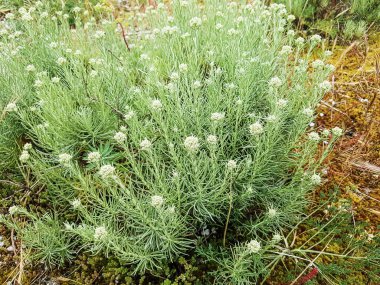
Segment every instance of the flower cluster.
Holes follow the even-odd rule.
[[[103,240],[108,234],[108,233],[105,227],[103,226],[95,228],[94,235],[94,239],[97,240]]]
[[[199,139],[197,137],[193,136],[188,136],[190,137],[185,138],[184,143],[185,148],[190,151],[193,152],[197,150],[200,146]]]
[[[164,203],[164,199],[163,197],[158,195],[155,195],[151,197],[151,205],[156,208],[157,208],[161,207]]]
[[[99,176],[103,179],[107,179],[113,177],[115,173],[115,167],[114,167],[111,165],[102,165],[98,172]]]
[[[29,160],[30,156],[29,151],[32,147],[33,146],[29,143],[26,143],[24,146],[20,156],[19,155],[19,159],[21,163],[25,163]]]
[[[67,153],[63,153],[59,155],[58,158],[59,163],[65,166],[68,166],[70,163],[72,159],[72,155],[71,155]]]
[[[252,254],[257,253],[259,252],[261,248],[261,243],[256,240],[252,240],[247,244],[247,248],[250,254],[251,252]]]
[[[101,159],[101,154],[98,152],[90,152],[89,154],[88,152],[87,161],[90,163],[95,163],[100,161]]]
[[[264,132],[264,128],[263,126],[260,122],[256,122],[252,124],[249,127],[249,131],[251,135],[258,135]]]

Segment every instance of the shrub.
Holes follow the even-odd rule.
[[[21,224],[11,222],[0,216],[0,221],[6,224],[9,228],[13,228],[19,233],[24,246],[28,249],[33,251],[32,259],[42,262],[47,266],[56,265],[61,265],[67,260],[71,259],[73,253],[70,248],[72,244],[66,232],[62,228],[58,220],[48,215],[47,214],[39,218],[19,207],[14,206],[9,209],[14,214],[24,214],[32,221],[24,226]]]
[[[355,38],[359,38],[363,36],[366,32],[367,27],[365,22],[363,21],[356,22],[354,21],[350,20],[346,22],[343,32],[343,35],[346,40],[351,40]]]
[[[62,14],[49,15],[41,4],[8,15],[2,25],[0,71],[3,124],[18,124],[19,151],[11,155],[19,157],[19,171],[29,175],[45,193],[49,203],[40,214],[31,209],[10,210],[13,219],[6,222],[18,230],[21,237],[30,237],[31,231],[19,225],[15,215],[26,215],[32,228],[48,232],[44,222],[50,212],[59,213],[59,220],[54,220],[54,233],[63,232],[67,238],[58,241],[65,250],[51,253],[51,243],[30,244],[36,257],[48,263],[54,263],[76,248],[113,257],[131,266],[136,273],[159,268],[194,250],[209,261],[216,261],[222,282],[245,284],[264,278],[273,256],[272,249],[282,242],[282,234],[299,220],[307,203],[306,195],[322,181],[319,166],[341,132],[339,128],[319,133],[308,126],[313,119],[315,107],[331,85],[326,79],[333,67],[324,62],[330,52],[323,52],[320,59],[314,60],[314,49],[322,41],[318,34],[304,40],[289,29],[292,19],[282,5],[265,6],[259,1],[246,5],[231,2],[211,0],[202,5],[189,1],[176,1],[169,6],[163,4],[138,12],[128,21],[128,30],[109,19],[98,21],[78,12],[73,25],[69,25],[67,17]],[[317,145],[324,141],[323,154],[315,158]]]
[[[318,9],[319,9],[328,5],[328,1],[324,0],[323,1],[309,0],[279,0],[275,1],[272,2],[274,2],[284,4],[288,10],[290,12],[296,16],[298,18],[313,18]]]
[[[379,28],[376,24],[380,22],[380,2],[376,0],[350,0],[332,1],[324,0],[320,1],[308,0],[297,0],[293,1],[287,0],[274,0],[273,2],[284,4],[289,11],[297,17],[297,28],[301,29],[317,31],[330,38],[340,38],[344,41],[348,41],[362,37],[367,31],[367,29],[377,30]]]
[[[353,16],[355,18],[361,20],[365,20],[368,22],[380,22],[380,4],[378,1],[374,0],[352,0],[350,1],[349,2],[350,8],[350,12]]]

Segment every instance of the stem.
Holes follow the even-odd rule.
[[[228,226],[231,213],[232,209],[233,198],[232,197],[232,188],[230,184],[230,194],[229,192],[230,199],[229,208],[227,216],[227,218],[224,230],[223,239],[223,246],[225,247],[226,242],[226,238]]]

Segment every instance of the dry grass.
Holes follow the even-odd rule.
[[[336,65],[337,69],[334,75],[334,91],[328,94],[320,106],[318,111],[324,115],[318,117],[317,124],[322,128],[326,127],[341,126],[347,131],[330,157],[329,180],[322,190],[327,190],[336,184],[344,192],[343,197],[353,201],[355,218],[369,222],[373,226],[370,230],[375,231],[375,227],[380,221],[380,110],[380,65],[379,61],[380,47],[380,35],[376,34],[360,43],[356,41],[348,47],[336,47],[334,51],[335,55],[332,59],[332,63]]]

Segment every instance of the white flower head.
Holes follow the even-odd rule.
[[[94,239],[96,240],[100,240],[104,239],[107,235],[108,234],[106,228],[103,226],[99,226],[101,227],[97,227],[94,232]]]
[[[10,215],[13,215],[17,213],[18,211],[19,213],[20,208],[18,206],[12,205],[14,206],[9,207],[8,211]]]
[[[179,172],[175,170],[173,170],[172,173],[172,178],[175,179],[179,177]]]
[[[325,129],[322,131],[322,135],[325,137],[329,136],[330,134],[330,130],[329,129]]]
[[[227,166],[228,170],[232,170],[237,168],[237,162],[234,160],[230,160],[227,162]]]
[[[320,137],[318,133],[316,132],[311,132],[308,134],[309,140],[314,141],[319,141],[320,139]]]
[[[232,82],[230,83],[226,83],[225,85],[226,89],[227,89],[231,90],[236,89],[237,86]]]
[[[114,139],[117,140],[115,141],[121,144],[125,142],[127,137],[126,136],[123,132],[118,132],[114,135]]]
[[[279,108],[283,108],[286,107],[287,103],[288,105],[288,100],[284,99],[279,99],[276,103]]]
[[[301,112],[308,117],[312,117],[314,113],[314,110],[310,108],[306,108]]]
[[[25,7],[20,7],[18,10],[18,11],[21,15],[27,13],[27,11]]]
[[[295,36],[295,31],[291,29],[292,30],[288,30],[287,35],[291,37]]]
[[[49,45],[49,47],[53,49],[58,47],[58,43],[56,42],[51,42]]]
[[[215,27],[217,31],[218,30],[220,30],[224,27],[223,26],[221,23],[217,23]]]
[[[280,52],[281,55],[288,55],[292,53],[292,47],[287,45],[283,46]]]
[[[94,38],[97,39],[103,38],[106,34],[104,31],[96,31],[94,34]]]
[[[153,99],[151,102],[151,109],[157,111],[161,110],[163,106],[160,100],[156,99]]]
[[[334,127],[331,131],[334,136],[341,136],[343,134],[343,130],[342,129],[338,127]]]
[[[206,85],[212,85],[214,82],[212,78],[206,78],[205,81]]]
[[[310,38],[310,41],[313,43],[320,43],[322,41],[322,37],[320,35],[316,34],[314,35]]]
[[[217,112],[213,113],[211,115],[211,120],[215,122],[218,122],[224,119],[225,117],[225,113]]]
[[[305,39],[302,37],[298,37],[295,41],[296,44],[299,45],[299,46],[304,44],[305,43]]]
[[[283,84],[281,79],[280,78],[276,76],[276,77],[271,78],[269,81],[269,85],[275,87],[279,87]]]
[[[27,65],[25,69],[27,72],[34,72],[36,69],[34,65],[32,64],[28,65]]]
[[[288,14],[287,21],[289,22],[293,22],[296,18],[294,15],[290,14],[289,16]]]
[[[269,115],[264,119],[268,122],[271,123],[272,123],[276,122],[278,119],[276,115],[271,114]]]
[[[210,234],[210,230],[207,228],[203,228],[201,232],[201,235],[205,236],[209,236]]]
[[[177,89],[176,83],[175,85],[173,82],[170,82],[165,86],[167,90],[171,93],[174,93]]]
[[[32,149],[32,144],[30,143],[25,143],[23,147],[23,150],[28,150]]]
[[[115,167],[112,167],[114,166],[107,164],[109,165],[104,165],[100,168],[98,172],[99,176],[103,179],[107,179],[112,177],[113,176],[114,176],[115,171]]]
[[[239,31],[233,28],[232,28],[228,30],[227,33],[230,37],[231,36],[239,34]]]
[[[6,19],[11,20],[15,18],[15,15],[12,13],[7,13],[5,16]]]
[[[29,21],[33,20],[33,17],[29,14],[31,13],[24,13],[21,18],[23,21]]]
[[[150,58],[148,54],[143,53],[143,54],[140,55],[140,59],[143,60],[149,60]]]
[[[223,72],[222,68],[218,67],[217,67],[214,72],[216,75],[221,75]]]
[[[101,159],[101,154],[99,152],[95,151],[96,152],[92,152],[88,153],[87,160],[90,163],[95,163],[100,161]]]
[[[198,138],[192,135],[186,138],[185,137],[184,144],[185,148],[189,151],[193,152],[197,151],[200,146]]]
[[[267,214],[269,218],[273,218],[277,215],[277,211],[276,209],[271,207],[270,209],[269,207]]]
[[[175,72],[172,72],[169,77],[170,77],[171,80],[174,81],[178,80],[180,77],[179,78],[179,73]]]
[[[58,158],[59,163],[63,165],[68,165],[72,159],[72,155],[71,155],[67,153],[63,153],[59,155]]]
[[[180,73],[181,72],[187,72],[188,70],[188,65],[184,63],[181,63],[179,66]]]
[[[311,182],[313,185],[317,185],[321,184],[321,179],[320,175],[316,174],[313,174],[311,177]]]
[[[43,11],[42,13],[41,11],[40,17],[43,18],[47,18],[49,15],[47,11]]]
[[[209,135],[206,140],[208,143],[212,145],[216,145],[218,141],[218,140],[217,136],[213,135]]]
[[[140,142],[140,148],[143,150],[149,150],[151,148],[152,144],[152,142],[145,138],[145,139]]]
[[[19,158],[19,160],[23,163],[27,162],[29,160],[30,156],[29,152],[27,150],[23,150]]]
[[[245,18],[242,16],[237,17],[234,21],[234,22],[238,24],[239,24],[243,22],[244,22]]]
[[[58,77],[54,77],[51,79],[52,83],[59,83],[60,82],[60,78]]]
[[[258,253],[260,251],[261,247],[260,242],[259,242],[256,240],[252,240],[247,244],[247,248],[250,253]]]
[[[164,199],[163,197],[158,195],[155,195],[151,197],[151,205],[156,208],[157,208],[161,207],[164,203]]]
[[[81,202],[80,199],[74,199],[71,203],[71,204],[75,210],[76,209],[79,208],[81,206]]]
[[[197,80],[193,82],[193,86],[196,90],[197,89],[199,88],[203,86],[202,85],[201,81]]]
[[[282,238],[280,234],[277,233],[273,235],[272,240],[275,244],[276,243],[280,242]]]
[[[167,208],[167,211],[172,214],[176,213],[175,212],[176,207],[175,206],[171,206]]]
[[[202,19],[198,17],[192,17],[194,18],[190,19],[189,23],[190,27],[197,27],[201,26],[202,22]]]
[[[11,102],[10,104],[9,102],[5,108],[5,111],[8,112],[16,112],[18,109],[17,105],[15,104],[17,103]]]
[[[66,58],[63,57],[59,57],[57,60],[57,64],[62,65],[66,63],[67,62]]]
[[[249,130],[251,135],[258,135],[264,132],[264,129],[261,123],[260,122],[256,122],[254,123],[249,126]]]
[[[91,70],[89,74],[91,78],[92,77],[96,77],[98,75],[98,71],[94,70]]]
[[[189,1],[185,0],[181,0],[180,2],[180,6],[183,7],[187,7],[189,5]]]
[[[131,119],[135,116],[135,112],[133,110],[129,110],[124,116],[124,120],[127,121]]]

